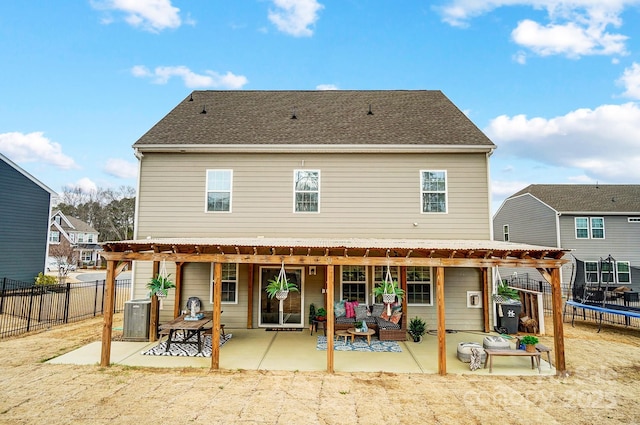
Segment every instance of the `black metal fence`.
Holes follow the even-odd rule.
[[[4,278],[0,282],[0,338],[17,335],[35,330],[46,329],[52,326],[71,322],[103,314],[106,286],[104,279],[90,282],[58,284],[52,285],[35,285]],[[130,298],[131,279],[116,280],[114,312],[124,311],[124,302]]]
[[[620,314],[605,312],[600,312],[583,309],[579,307],[575,308],[563,305],[564,310],[563,313],[564,321],[580,320],[598,322],[614,325],[620,325],[628,327],[640,328],[640,319],[626,317]],[[551,287],[549,282],[531,279],[527,274],[523,274],[502,280],[512,287],[538,292],[543,294],[543,303],[545,315],[550,315],[552,312],[552,304]],[[624,293],[617,293],[612,290],[605,290],[599,303],[589,303],[595,305],[602,304],[602,307],[608,307],[612,310],[619,309],[640,309],[640,303],[637,297],[631,299],[625,298]],[[567,300],[574,299],[569,284],[562,283],[562,296]]]

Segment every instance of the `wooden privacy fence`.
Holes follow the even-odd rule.
[[[67,323],[103,314],[104,310],[105,280],[98,280],[89,282],[48,285],[30,285],[4,278],[0,282],[0,338],[17,335],[39,329],[45,329],[58,324]],[[130,298],[131,281],[127,279],[116,281],[115,305],[114,312],[124,311],[124,302]]]

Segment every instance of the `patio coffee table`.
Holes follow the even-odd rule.
[[[360,336],[365,337],[367,338],[367,342],[370,347],[371,344],[371,336],[375,334],[375,330],[371,329],[368,329],[368,330],[364,332],[360,331],[356,331],[356,329],[355,328],[351,328],[346,331],[351,335],[351,343],[353,343],[356,336]]]
[[[192,320],[186,319],[186,313],[171,321],[160,326],[160,334],[168,334],[166,346],[166,351],[169,351],[171,344],[194,344],[194,342],[188,340],[193,336],[197,337],[196,343],[199,354],[202,350],[202,334],[206,331],[205,327],[212,319],[212,312],[204,312],[204,318],[197,320]],[[180,340],[176,340],[175,338],[176,331],[182,331],[184,337]]]

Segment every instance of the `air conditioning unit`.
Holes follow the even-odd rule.
[[[123,337],[124,341],[149,341],[150,314],[151,304],[151,299],[138,299],[136,300],[130,300],[125,302],[124,316]]]

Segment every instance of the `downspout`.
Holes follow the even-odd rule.
[[[134,221],[133,238],[134,240],[138,239],[138,220],[139,216],[140,194],[141,181],[142,163],[142,159],[144,155],[140,152],[138,148],[134,148],[134,155],[138,161],[138,172],[136,184],[136,196],[134,210]],[[134,299],[135,289],[134,279],[136,275],[136,267],[137,263],[133,260],[131,263],[131,276],[130,295],[130,299]]]

